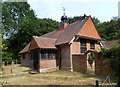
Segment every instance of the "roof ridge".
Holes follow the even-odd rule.
[[[57,40],[55,38],[51,38],[42,36],[37,37],[39,36],[35,36],[35,37],[47,39],[53,39]]]
[[[43,36],[49,33],[51,33],[59,29],[56,29],[52,31],[42,35]]]
[[[90,17],[91,16],[87,16],[87,18],[78,20],[70,24],[68,25],[70,25],[81,22],[82,21]]]

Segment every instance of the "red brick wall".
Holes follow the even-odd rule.
[[[56,60],[40,60],[40,69],[51,68],[55,68],[56,66]]]
[[[79,38],[77,41],[76,41],[71,44],[71,53],[72,55],[76,55],[77,53],[77,55],[80,54],[81,54],[80,40]],[[95,50],[100,51],[101,49],[100,45],[96,42],[95,43]],[[90,50],[90,40],[86,40],[87,51],[88,50]],[[87,64],[87,68],[91,68],[90,64],[88,62],[88,53],[87,56],[87,62],[86,60]],[[94,67],[94,64],[93,65]]]
[[[73,71],[72,70],[72,59],[71,50],[71,46],[69,45],[64,45],[62,46],[61,47],[61,70]]]
[[[87,64],[86,60],[87,60],[85,55],[73,55],[72,57],[73,67],[73,71],[76,71],[85,73],[87,69]]]
[[[72,55],[76,54],[80,54],[81,51],[80,46],[80,39],[76,41],[71,44],[71,53]]]
[[[29,67],[27,66],[29,66],[30,58],[30,53],[26,52],[25,55],[25,59],[23,59],[22,56],[24,54],[21,54],[22,61],[21,59],[21,66]]]
[[[100,57],[98,57],[95,62],[95,74],[98,75],[104,75],[102,76],[109,75],[113,75],[113,72],[110,66],[110,65],[106,60],[106,58]]]
[[[71,53],[74,54],[81,54],[80,39],[78,39],[78,40],[72,43],[71,46]],[[100,45],[96,42],[98,41],[95,41],[95,50],[100,51],[101,49]],[[90,40],[87,39],[86,42],[87,50],[90,50]]]

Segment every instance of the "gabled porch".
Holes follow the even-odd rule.
[[[38,49],[34,49],[30,51],[30,64],[29,62],[30,66],[30,71],[36,71],[41,72],[54,70],[58,68],[58,50],[56,49],[45,49],[41,48],[43,49],[40,48]]]

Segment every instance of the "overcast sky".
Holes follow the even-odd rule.
[[[63,15],[63,11],[62,7],[63,7],[67,10],[65,12],[68,17],[81,16],[79,15],[83,16],[84,14],[89,15],[94,16],[100,20],[101,22],[106,21],[110,21],[112,17],[118,16],[118,3],[120,0],[28,0],[28,2],[33,10],[34,10],[36,15],[37,15],[38,18],[50,18],[57,21],[60,21],[61,16]]]

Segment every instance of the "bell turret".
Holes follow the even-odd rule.
[[[67,16],[65,14],[65,8],[63,6],[63,12],[64,10],[63,16],[61,18],[61,22],[60,29],[65,29],[68,25],[67,21],[68,22]]]
[[[64,10],[63,16],[61,18],[61,23],[67,23],[68,20],[66,15],[65,14],[65,8],[63,6],[63,12]]]

